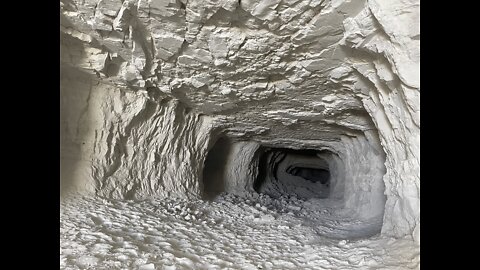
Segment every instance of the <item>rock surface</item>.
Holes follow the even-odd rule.
[[[241,0],[171,0],[167,1],[129,0],[61,0],[61,181],[62,195],[73,191],[120,199],[139,199],[151,196],[199,199],[204,193],[203,168],[209,151],[220,137],[225,136],[234,142],[226,174],[232,176],[226,187],[232,194],[249,190],[256,174],[257,150],[259,146],[298,149],[326,149],[339,156],[329,160],[338,173],[334,176],[346,185],[342,192],[345,207],[358,209],[357,213],[384,213],[382,235],[386,237],[411,237],[419,244],[420,208],[420,163],[419,0],[331,0]],[[383,189],[387,199],[383,209]]]
[[[404,239],[398,240],[382,237],[374,237],[367,240],[351,240],[352,236],[369,231],[349,219],[341,219],[328,211],[328,208],[318,208],[321,202],[303,202],[299,200],[272,199],[267,196],[243,197],[229,195],[220,197],[215,201],[211,202],[192,200],[150,199],[137,202],[86,197],[80,198],[69,198],[61,203],[60,222],[61,244],[60,265],[61,269],[241,269],[247,270],[264,269],[390,269],[394,270],[419,269],[419,247]],[[335,236],[329,239],[323,235]],[[319,210],[322,214],[316,215]]]

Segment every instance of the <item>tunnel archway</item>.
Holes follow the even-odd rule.
[[[314,183],[320,182],[321,184],[326,185],[328,186],[330,178],[330,174],[328,170],[319,168],[312,168],[308,167],[296,166],[292,165],[287,168],[286,171],[288,174],[301,177],[306,180],[310,181]]]
[[[215,142],[213,146],[208,153],[204,164],[203,175],[203,185],[204,187],[203,194],[204,199],[208,199],[209,200],[213,199],[225,191],[225,177],[226,165],[226,161],[230,152],[231,146],[230,140],[226,137],[222,136]]]
[[[238,140],[223,133],[211,147],[206,156],[203,173],[203,199],[212,201],[233,195],[245,198],[262,198],[267,201],[276,201],[272,204],[280,204],[285,201],[293,202],[298,201],[306,207],[311,207],[308,219],[320,229],[320,234],[330,237],[347,238],[369,237],[380,232],[385,205],[384,184],[382,180],[384,173],[383,156],[374,151],[363,136],[355,139],[344,138],[341,143],[331,147],[324,145],[318,145],[312,149],[278,147],[253,141]],[[334,231],[325,231],[321,224],[342,220],[345,222]],[[335,211],[334,216],[324,215],[317,211]],[[356,223],[349,223],[353,219]]]
[[[330,195],[331,178],[329,164],[321,157],[322,151],[307,149],[265,148],[261,155],[259,163],[259,173],[254,183],[254,190],[259,193],[264,193],[274,197],[287,196],[293,196],[305,199],[314,198],[326,198]]]

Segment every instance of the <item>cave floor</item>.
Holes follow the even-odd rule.
[[[141,201],[124,201],[82,196],[69,196],[61,201],[60,214],[60,269],[419,269],[419,248],[411,240],[382,238],[374,236],[367,239],[363,236],[377,233],[371,229],[380,220],[358,221],[342,218],[333,208],[326,206],[320,207],[321,200],[272,199],[267,196],[254,194],[246,197],[223,195],[211,202],[198,200],[192,201],[177,199],[149,199]]]

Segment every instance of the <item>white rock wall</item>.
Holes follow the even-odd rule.
[[[187,113],[188,109],[174,101],[169,101],[165,104],[158,104],[145,100],[142,109],[129,119],[126,112],[119,113],[120,118],[110,122],[107,126],[113,136],[102,137],[98,146],[100,153],[98,163],[94,164],[94,173],[100,187],[98,193],[105,196],[131,198],[132,196],[143,197],[150,195],[167,195],[171,196],[186,195],[200,196],[201,192],[200,179],[206,154],[206,149],[209,143],[211,126],[208,117],[198,115],[194,113]]]
[[[81,75],[77,71],[70,73],[64,72],[61,83],[62,98],[61,145],[62,189],[66,191],[94,192],[99,195],[116,198],[130,198],[156,195],[167,196],[200,196],[202,192],[201,179],[203,164],[211,138],[212,125],[209,116],[201,116],[174,100],[163,98],[155,99],[144,93],[136,93],[94,81],[89,75]]]
[[[202,176],[202,181],[204,188],[205,198],[212,199],[224,192],[239,195],[244,195],[247,193],[254,192],[253,185],[258,173],[258,152],[259,144],[251,141],[235,141],[226,137],[222,136],[211,145],[212,147],[208,149],[208,153]]]
[[[350,56],[346,66],[332,73],[333,80],[342,81],[343,86],[351,87],[362,100],[364,106],[371,116],[378,130],[383,148],[386,154],[386,174],[384,178],[387,198],[384,223],[382,231],[385,235],[398,236],[411,235],[419,242],[420,206],[420,88],[419,2],[414,0],[402,1],[373,0],[368,2],[366,8],[353,18],[348,18],[344,21],[345,31],[343,43],[351,49]]]
[[[385,165],[384,167],[385,157],[382,151],[375,151],[371,144],[364,136],[353,138],[343,137],[342,141],[344,145],[344,151],[340,155],[344,165],[344,200],[346,209],[353,209],[359,218],[366,219],[383,215],[386,198],[384,194],[385,186],[383,177],[385,173]]]
[[[254,142],[237,142],[232,144],[232,149],[231,153],[225,161],[226,171],[224,178],[226,183],[225,186],[225,192],[240,195],[244,194],[246,192],[254,192],[253,188],[253,184],[258,173],[258,160],[257,151],[260,145]]]
[[[223,129],[228,136],[278,147],[315,148],[329,147],[334,152],[349,153],[352,161],[366,155],[378,172],[383,151],[386,155],[384,180],[386,199],[383,235],[399,237],[411,235],[419,241],[419,23],[419,1],[381,0],[358,1],[354,0],[203,1],[63,0],[61,4],[61,129],[62,189],[95,192],[100,195],[127,198],[153,195],[172,196],[201,196],[203,162],[214,139]],[[340,171],[357,170],[376,179],[356,179],[354,185],[367,180],[376,183],[379,175],[344,158],[341,162],[334,162]],[[246,160],[232,158],[229,177],[240,173],[250,179],[254,168],[241,169]],[[253,145],[234,152],[247,159],[251,157]],[[377,143],[365,148],[362,133],[370,141],[380,140],[381,150]],[[228,183],[233,191],[238,189],[239,179]],[[361,138],[355,142],[345,142],[344,137]]]

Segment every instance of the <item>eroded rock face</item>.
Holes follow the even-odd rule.
[[[419,241],[419,143],[419,1],[405,1],[251,0],[197,1],[63,0],[61,4],[61,136],[62,188],[65,192],[73,190],[118,198],[139,198],[150,196],[202,197],[204,192],[204,164],[209,152],[220,137],[228,137],[233,147],[225,159],[227,179],[224,190],[233,193],[252,192],[258,169],[260,147],[327,150],[335,155],[328,159],[332,179],[343,185],[333,186],[332,194],[361,215],[384,213],[383,235],[398,237],[410,235]]]

